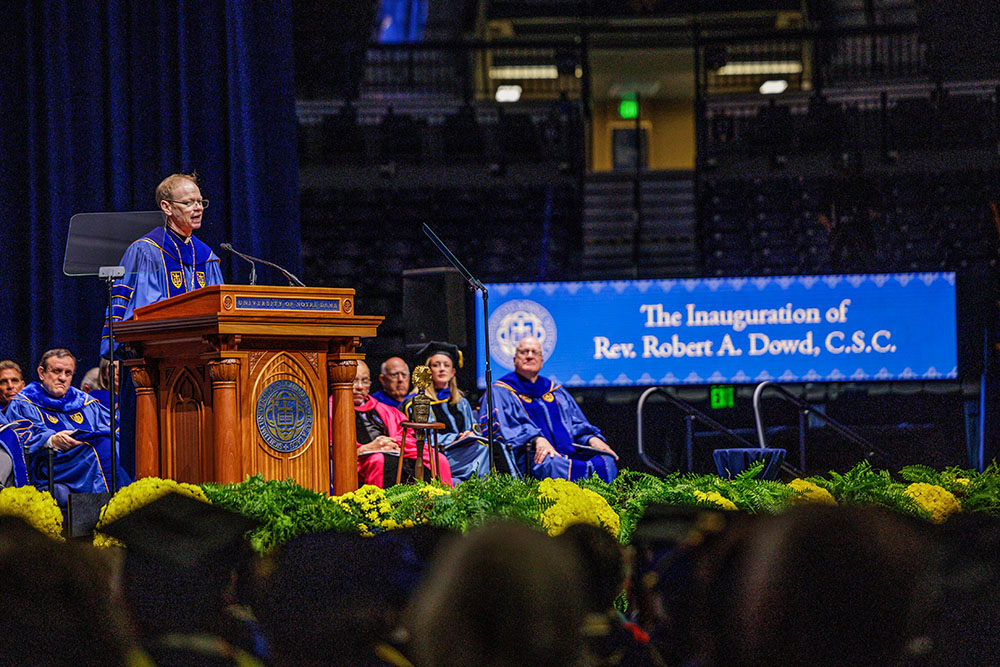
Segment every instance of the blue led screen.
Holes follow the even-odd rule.
[[[494,380],[513,369],[514,350],[519,339],[530,334],[540,338],[545,358],[542,373],[567,386],[625,386],[732,383],[903,380],[952,379],[958,377],[955,276],[952,272],[917,274],[878,274],[539,283],[488,284],[490,344]],[[477,301],[477,375],[479,388],[486,387],[482,303]]]

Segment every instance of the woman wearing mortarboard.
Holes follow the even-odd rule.
[[[439,432],[438,439],[440,449],[449,461],[453,481],[463,481],[475,474],[485,476],[489,470],[489,450],[486,439],[480,436],[474,429],[478,424],[469,401],[458,387],[456,377],[457,369],[463,367],[463,355],[457,346],[446,342],[430,341],[416,352],[416,359],[431,368],[432,384],[424,391],[430,399],[434,421],[445,424],[446,430]],[[405,414],[411,416],[412,397],[401,406]]]

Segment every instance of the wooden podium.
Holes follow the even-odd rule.
[[[383,317],[354,314],[354,289],[214,285],[137,309],[133,319],[114,325],[115,341],[131,345],[137,356],[125,362],[136,386],[136,477],[157,476],[190,483],[243,481],[247,475],[262,474],[269,479],[294,478],[299,485],[324,493],[340,494],[357,488],[357,463],[352,384],[360,354],[356,350],[360,337],[374,337]],[[328,396],[332,406],[332,438],[328,416]]]

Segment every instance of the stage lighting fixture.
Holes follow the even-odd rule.
[[[497,87],[495,94],[495,101],[499,103],[512,103],[516,102],[521,98],[522,88],[520,85],[512,84],[504,84]]]
[[[767,95],[780,94],[786,91],[788,87],[788,81],[780,78],[775,80],[767,80],[762,83],[759,88],[760,94]]]
[[[554,65],[509,65],[505,66],[490,66],[489,75],[491,79],[518,79],[522,80],[531,79],[557,79],[559,75],[558,68]]]
[[[780,74],[799,74],[804,70],[801,61],[789,60],[780,61],[752,61],[730,62],[721,67],[715,73],[719,75],[765,75]]]

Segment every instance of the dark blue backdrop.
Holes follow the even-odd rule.
[[[64,345],[81,357],[83,369],[97,363],[104,292],[97,278],[64,277],[61,268],[69,219],[76,212],[154,210],[153,189],[164,176],[177,171],[198,171],[203,196],[212,201],[199,237],[215,249],[223,241],[299,272],[301,266],[298,203],[290,0],[125,0],[22,1],[4,13],[4,39],[0,41],[0,251],[0,283],[5,311],[0,326],[0,356],[20,362],[31,380],[41,351]],[[229,282],[245,282],[247,270],[223,257],[223,274]]]

